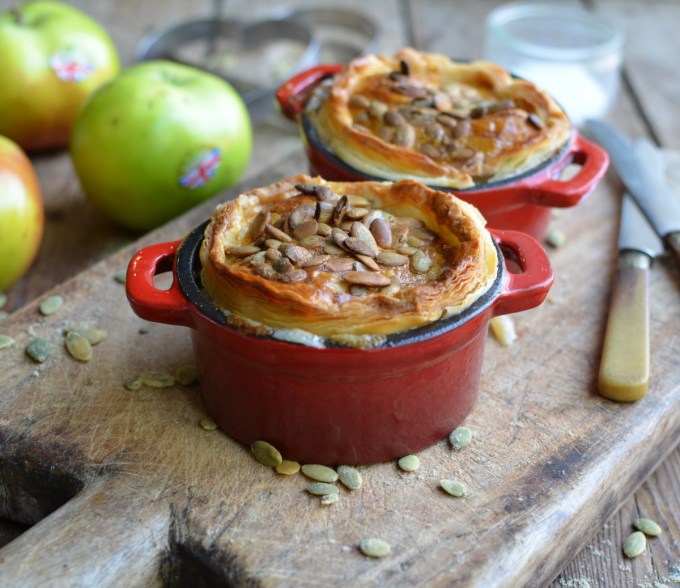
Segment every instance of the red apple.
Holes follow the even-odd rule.
[[[16,143],[0,135],[0,292],[18,280],[27,270],[35,258],[42,239],[44,220],[43,203],[40,185],[32,164],[21,148]]]
[[[87,96],[103,83],[118,73],[120,68],[116,48],[105,30],[90,17],[74,7],[54,1],[40,0],[21,5],[0,14],[0,134],[9,137],[27,151],[66,148],[73,121]]]

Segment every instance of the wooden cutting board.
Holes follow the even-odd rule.
[[[616,251],[614,247],[620,188],[605,181],[585,203],[560,213],[553,223],[569,237],[566,246],[550,252],[557,278],[548,301],[539,308],[514,316],[519,339],[506,349],[489,336],[485,353],[480,399],[465,423],[475,432],[471,446],[455,453],[445,440],[420,453],[421,469],[408,475],[391,463],[359,467],[365,481],[359,491],[342,491],[339,503],[324,507],[304,490],[304,476],[283,477],[254,461],[248,450],[219,431],[206,431],[197,424],[205,414],[197,386],[129,391],[122,382],[144,370],[170,371],[193,361],[188,329],[144,322],[130,311],[122,285],[113,278],[140,246],[181,238],[209,216],[216,203],[237,192],[227,193],[150,234],[50,292],[65,297],[59,313],[43,318],[37,299],[1,325],[0,332],[16,338],[15,346],[0,351],[0,517],[34,526],[0,550],[0,585],[103,586],[265,585],[269,586],[370,585],[542,586],[555,576],[675,445],[680,435],[680,271],[666,260],[655,264],[651,278],[652,381],[648,395],[636,404],[617,404],[600,398],[594,392]],[[64,328],[83,320],[109,332],[88,363],[77,362],[64,351]],[[307,168],[299,153],[246,185],[261,185]],[[356,544],[366,537],[380,537],[393,547],[390,556],[377,560],[362,556]],[[23,354],[27,342],[37,334],[53,343],[51,356],[40,366]],[[457,500],[437,489],[441,478],[454,478],[467,484],[468,496]]]

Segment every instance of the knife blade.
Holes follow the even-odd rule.
[[[610,307],[601,360],[598,381],[598,390],[601,395],[612,400],[627,402],[638,400],[647,393],[649,382],[649,272],[653,259],[663,252],[663,244],[631,197],[627,192],[623,197],[622,202],[618,245],[619,249],[618,265],[612,291]],[[661,177],[656,150],[650,143],[638,141],[635,147],[644,160],[643,164],[651,177]]]
[[[624,136],[611,126],[599,120],[589,119],[586,123],[586,128],[596,141],[608,152],[613,165],[625,186],[667,248],[672,252],[680,265],[680,204],[659,177],[651,173],[639,154]]]

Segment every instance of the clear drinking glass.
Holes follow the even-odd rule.
[[[603,117],[613,104],[619,88],[624,38],[623,32],[612,24],[577,6],[567,6],[556,3],[510,3],[498,7],[486,17],[484,58],[504,66],[513,73],[530,80],[549,93],[566,111],[574,125],[578,126],[588,117]]]

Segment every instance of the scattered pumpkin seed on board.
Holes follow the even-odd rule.
[[[472,437],[472,431],[468,427],[462,426],[455,429],[451,432],[449,436],[449,440],[454,450],[458,451],[470,444]]]
[[[143,384],[141,378],[137,377],[136,378],[132,378],[125,380],[124,385],[127,389],[133,391],[140,390]]]
[[[420,462],[419,458],[415,455],[408,455],[399,459],[397,463],[400,469],[406,472],[414,472],[418,470],[420,466]]]
[[[322,496],[330,494],[335,494],[339,493],[339,488],[333,484],[321,482],[314,482],[306,485],[305,489],[311,494],[319,496]]]
[[[644,533],[640,531],[635,531],[628,536],[623,545],[623,551],[626,556],[631,559],[639,556],[646,550],[646,538]]]
[[[208,417],[202,417],[199,422],[199,426],[203,429],[207,431],[212,431],[217,429],[218,427],[217,423]]]
[[[467,492],[467,487],[462,483],[457,481],[446,479],[440,480],[440,486],[445,492],[454,497],[460,498],[466,496]]]
[[[258,440],[251,445],[251,451],[258,462],[269,467],[276,467],[282,463],[282,457],[279,451],[266,441]]]
[[[93,328],[94,329],[89,329],[84,333],[82,333],[87,339],[91,345],[95,346],[102,342],[108,335],[107,331],[103,329],[99,329]]]
[[[126,276],[127,270],[125,269],[121,269],[116,272],[114,276],[114,280],[122,284],[126,284]]]
[[[29,342],[26,348],[26,354],[37,363],[43,363],[49,356],[51,352],[51,347],[48,341],[40,337],[36,337]]]
[[[361,487],[363,480],[359,471],[355,468],[351,466],[342,465],[337,468],[337,470],[340,482],[346,487],[351,490],[355,490]]]
[[[567,239],[565,233],[558,229],[552,228],[547,231],[545,238],[546,243],[551,247],[556,249],[562,247],[566,244]]]
[[[302,474],[316,481],[320,482],[333,483],[338,480],[338,473],[330,467],[317,464],[306,464],[301,467]]]
[[[388,555],[391,551],[391,546],[383,540],[378,538],[367,538],[360,541],[358,546],[360,551],[365,555],[369,557],[378,558]]]
[[[65,339],[65,346],[70,355],[75,359],[82,362],[86,362],[90,360],[93,352],[91,344],[86,337],[76,332],[69,332]]]
[[[44,316],[49,316],[56,313],[62,306],[64,302],[63,297],[57,295],[53,295],[48,297],[40,303],[39,312]]]
[[[295,461],[283,459],[282,462],[275,467],[276,471],[281,474],[286,475],[292,475],[296,474],[300,471],[301,467],[299,463]]]
[[[340,497],[338,493],[334,493],[336,494],[328,494],[321,496],[320,500],[320,504],[323,506],[327,506],[338,502]]]
[[[8,348],[9,347],[15,344],[15,340],[11,337],[6,335],[0,335],[0,349]]]
[[[633,526],[638,530],[645,534],[646,536],[653,537],[659,536],[662,532],[661,527],[654,521],[650,519],[646,518],[638,518],[634,521]]]
[[[152,371],[143,371],[139,377],[144,385],[155,388],[165,388],[175,386],[175,378],[170,374],[162,372]]]
[[[175,378],[178,383],[183,386],[190,386],[198,381],[198,375],[197,368],[193,365],[188,364],[181,366],[177,369],[175,374]]]

